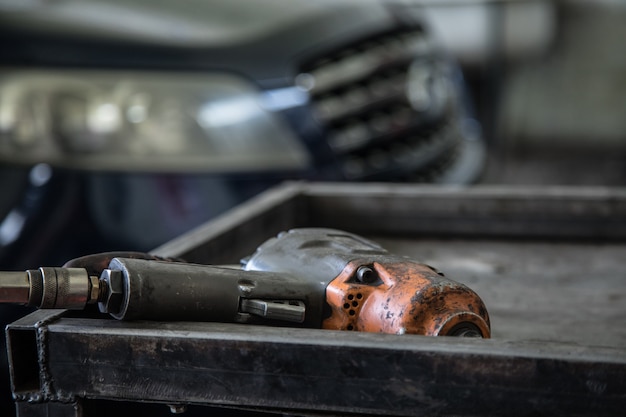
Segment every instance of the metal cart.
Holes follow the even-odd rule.
[[[492,340],[379,334],[212,323],[121,321],[82,316],[62,310],[40,310],[8,326],[12,384],[20,416],[101,416],[121,407],[146,411],[153,415],[186,412],[191,415],[222,414],[228,409],[296,415],[497,416],[565,415],[570,416],[618,416],[626,410],[626,207],[626,189],[569,187],[515,188],[490,187],[452,188],[404,185],[288,183],[263,194],[219,218],[154,250],[154,254],[181,257],[193,263],[236,263],[269,237],[289,228],[318,226],[337,228],[367,236],[393,252],[429,263],[474,289],[486,303],[492,319]]]

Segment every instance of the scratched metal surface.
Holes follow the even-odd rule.
[[[613,348],[594,348],[562,343],[511,342],[468,338],[454,338],[269,327],[218,323],[122,321],[64,317],[62,311],[40,310],[12,325],[10,337],[14,348],[19,341],[27,342],[36,330],[38,337],[39,370],[27,366],[28,344],[19,346],[16,365],[24,369],[16,395],[24,415],[42,417],[108,416],[92,400],[234,406],[269,411],[284,411],[291,415],[477,416],[619,416],[626,402],[623,376],[626,372],[626,350]],[[27,406],[43,400],[48,404],[62,402],[70,406],[64,410],[37,409]],[[78,403],[85,412],[76,414],[71,405]],[[199,409],[193,416],[210,414]]]
[[[371,236],[390,251],[423,261],[438,268],[450,278],[468,285],[480,295],[489,310],[492,322],[492,337],[496,339],[518,341],[546,341],[569,342],[591,346],[626,347],[626,327],[623,322],[626,312],[626,244],[578,243],[513,240],[443,239],[396,239]]]
[[[435,266],[451,278],[469,285],[483,298],[492,318],[492,341],[322,331],[318,330],[248,327],[231,324],[123,322],[66,317],[50,321],[30,316],[12,326],[14,372],[26,376],[18,381],[18,406],[24,415],[80,416],[72,405],[79,404],[87,415],[105,415],[102,406],[123,399],[129,404],[149,402],[247,407],[267,410],[330,414],[514,416],[543,415],[617,416],[624,408],[626,396],[624,389],[626,330],[622,324],[626,309],[626,189],[533,188],[511,189],[506,188],[444,189],[382,185],[365,186],[293,184],[270,192],[153,251],[161,256],[180,256],[189,261],[204,263],[232,263],[249,254],[265,239],[288,228],[317,226],[342,228],[375,240],[389,250]],[[52,410],[57,401],[64,401],[65,410]],[[33,398],[48,399],[42,404],[27,402]]]

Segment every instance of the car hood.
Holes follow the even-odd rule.
[[[8,5],[0,1],[0,22],[2,42],[11,42],[11,51],[3,59],[3,64],[42,63],[52,65],[140,68],[169,68],[199,70],[210,68],[221,68],[245,74],[257,80],[292,77],[294,63],[342,41],[349,42],[353,36],[363,37],[364,32],[376,33],[397,23],[386,3],[373,0],[327,0],[305,1],[265,0],[193,0],[182,2],[143,0],[104,1],[100,0],[63,0],[54,2],[36,1]]]

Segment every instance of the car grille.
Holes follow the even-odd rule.
[[[339,161],[346,179],[409,179],[427,181],[453,158],[459,139],[457,128],[449,119],[454,106],[453,91],[445,62],[435,57],[427,36],[420,28],[384,34],[345,47],[304,65],[296,83],[309,91],[314,116],[325,130],[328,144]]]

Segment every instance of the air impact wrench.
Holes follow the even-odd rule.
[[[13,302],[41,308],[83,309],[88,304],[97,303],[100,311],[122,320],[212,321],[278,325],[401,334],[442,335],[490,338],[490,321],[485,305],[476,293],[464,285],[445,278],[442,273],[427,265],[390,253],[374,242],[344,231],[318,228],[292,229],[266,241],[238,267],[203,265],[156,259],[148,255],[118,257],[104,256],[109,265],[101,265],[103,257],[91,256],[71,261],[64,267],[0,273],[0,302]]]

